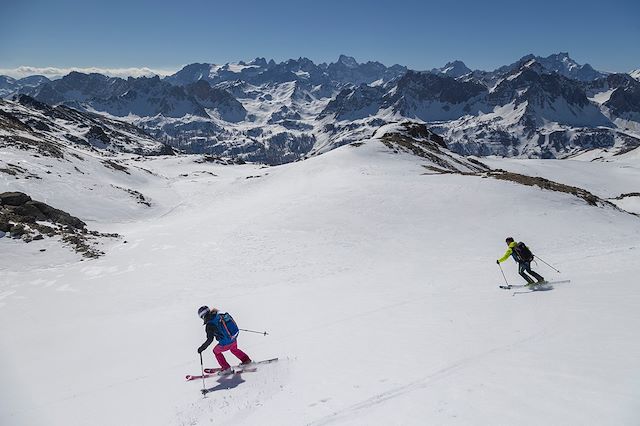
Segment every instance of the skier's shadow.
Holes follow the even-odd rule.
[[[534,291],[549,291],[554,289],[553,285],[544,285],[535,289]]]
[[[554,289],[555,288],[551,285],[546,285],[548,286],[542,286],[526,291],[517,291],[513,293],[513,295],[520,294],[527,294],[531,293],[549,291]]]
[[[223,390],[233,389],[246,382],[242,377],[242,373],[238,373],[228,376],[224,376],[220,377],[217,381],[219,384],[213,387],[203,390],[207,393]]]

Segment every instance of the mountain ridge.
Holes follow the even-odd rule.
[[[576,63],[565,51],[545,57],[526,55],[515,62],[490,72],[469,69],[462,61],[457,60],[429,71],[413,71],[399,65],[388,67],[378,62],[359,63],[352,57],[341,54],[336,62],[317,64],[307,58],[290,59],[279,63],[259,57],[250,61],[217,65],[206,63],[189,64],[168,77],[121,78],[73,72],[57,80],[43,80],[37,85],[24,84],[14,90],[51,105],[64,105],[83,111],[101,114],[138,126],[155,138],[187,152],[231,156],[246,160],[277,164],[292,161],[371,136],[380,125],[406,119],[427,124],[447,140],[451,148],[462,154],[561,157],[594,148],[631,149],[640,137],[640,118],[639,81],[628,74],[606,74]],[[16,87],[16,82],[5,78],[5,85]]]

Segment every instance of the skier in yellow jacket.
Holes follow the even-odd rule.
[[[527,273],[536,278],[538,284],[546,282],[542,276],[531,270],[531,262],[534,256],[524,243],[516,243],[512,237],[508,237],[505,241],[507,242],[508,248],[503,257],[497,260],[497,265],[505,261],[511,256],[518,264],[519,274],[526,280],[528,284],[533,284],[534,282],[532,278]]]

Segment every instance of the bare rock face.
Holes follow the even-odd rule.
[[[23,193],[19,192],[5,192],[0,194],[0,205],[13,206],[20,206],[32,199],[29,196]]]
[[[53,207],[43,202],[31,199],[28,195],[21,192],[5,192],[0,194],[0,234],[3,238],[6,234],[15,239],[20,239],[27,243],[58,235],[77,252],[88,258],[96,258],[104,253],[92,247],[91,240],[100,237],[118,237],[114,234],[100,234],[94,231],[88,231],[84,222],[78,218],[62,210]]]
[[[0,194],[0,204],[3,214],[16,221],[22,223],[33,223],[36,221],[47,221],[80,230],[85,228],[86,224],[81,220],[61,210],[54,208],[43,202],[33,200],[26,194],[19,192],[6,192]]]
[[[108,135],[104,131],[101,127],[93,125],[87,133],[86,137],[90,144],[96,144],[106,146],[110,143],[110,139]]]

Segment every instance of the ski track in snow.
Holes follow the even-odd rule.
[[[362,401],[337,412],[331,414],[308,424],[308,426],[319,426],[334,423],[352,417],[357,416],[360,411],[385,403],[390,400],[429,386],[435,382],[446,377],[455,372],[466,367],[470,364],[477,362],[482,358],[504,350],[508,350],[518,345],[532,340],[546,333],[546,329],[531,336],[519,340],[510,344],[499,346],[484,352],[457,361],[427,376],[407,384],[372,396]]]

